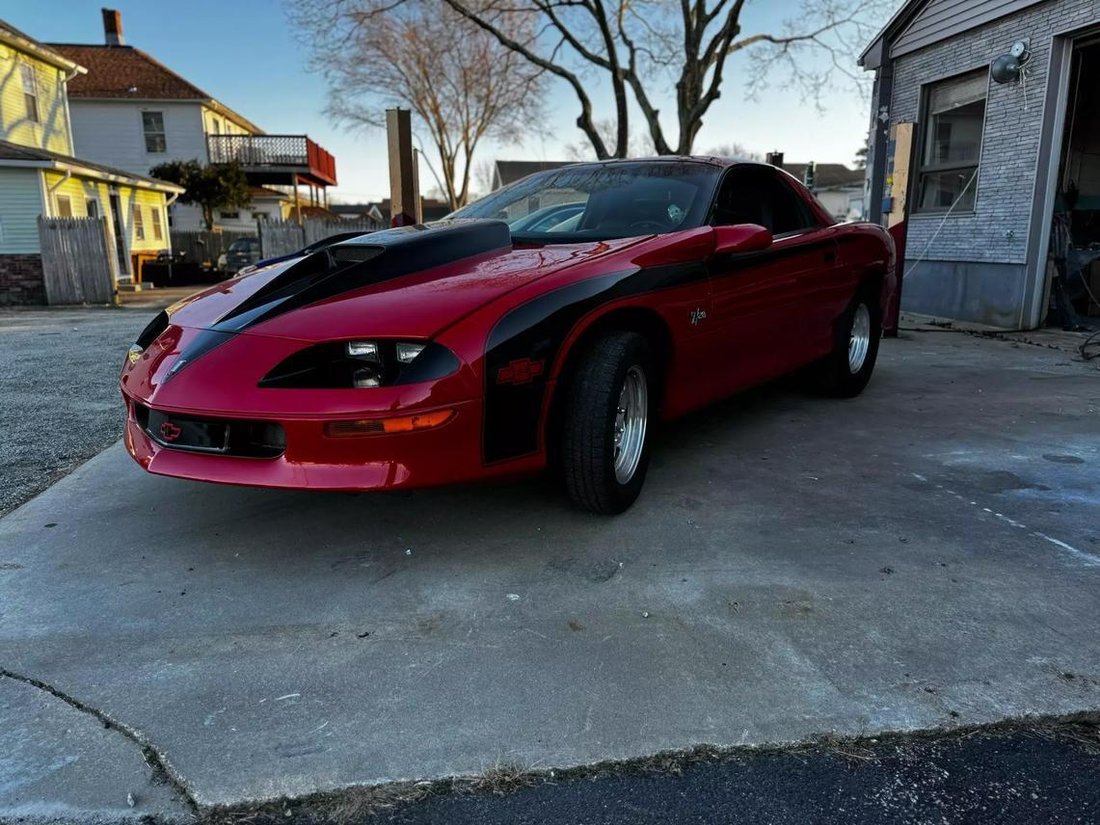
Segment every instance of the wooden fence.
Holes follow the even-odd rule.
[[[47,301],[51,305],[76,304],[103,304],[116,302],[117,288],[117,261],[109,237],[105,218],[38,218],[41,255]]]
[[[358,231],[368,233],[384,228],[383,224],[368,219],[328,221],[317,219],[304,220],[301,225],[293,221],[265,221],[258,224],[262,258],[278,257],[291,254],[307,246],[339,233]]]
[[[234,241],[243,238],[260,237],[260,259],[289,255],[307,246],[337,233],[356,231],[369,232],[384,228],[382,224],[369,220],[345,221],[326,221],[314,219],[304,221],[301,225],[293,221],[258,221],[256,231],[227,230],[218,232],[198,231],[171,231],[171,243],[173,254],[184,262],[210,268],[215,267],[219,256],[225,252]]]
[[[210,268],[216,266],[219,256],[224,253],[235,240],[256,236],[256,232],[240,231],[223,231],[219,232],[197,231],[185,231],[171,230],[170,236],[173,255],[181,256],[184,262]]]

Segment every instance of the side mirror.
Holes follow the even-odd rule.
[[[756,224],[720,225],[714,228],[716,242],[714,254],[746,253],[767,250],[773,243],[772,233],[764,227]]]

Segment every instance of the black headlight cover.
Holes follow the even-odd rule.
[[[411,363],[398,362],[396,350],[398,340],[373,339],[365,336],[361,340],[370,340],[377,344],[378,358],[373,360],[347,355],[347,341],[331,342],[312,346],[295,353],[282,361],[259,382],[260,388],[346,389],[355,387],[355,373],[367,369],[373,369],[383,387],[404,385],[440,379],[457,371],[460,365],[458,358],[449,349],[435,342],[404,341],[400,343],[424,343],[424,348]]]

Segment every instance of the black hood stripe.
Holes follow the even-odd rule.
[[[492,220],[464,220],[439,222],[376,232],[353,242],[346,242],[320,251],[291,266],[221,319],[211,328],[219,331],[238,332],[282,314],[332,297],[396,278],[511,246],[510,230],[505,222]]]
[[[493,220],[454,220],[381,231],[319,251],[290,266],[214,324],[200,332],[171,368],[166,380],[200,357],[239,333],[278,316],[314,303],[368,286],[511,246],[510,230],[505,222]]]

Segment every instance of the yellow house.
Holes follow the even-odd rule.
[[[68,81],[85,71],[81,66],[0,20],[0,304],[44,303],[45,298],[38,230],[38,217],[104,217],[117,261],[117,271],[123,280],[131,277],[133,254],[170,249],[166,207],[184,191],[179,186],[74,157],[67,89]]]

